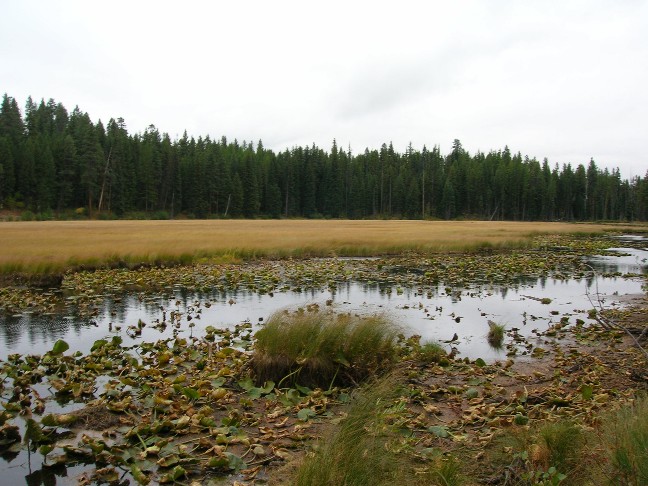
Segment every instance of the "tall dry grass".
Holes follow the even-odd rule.
[[[22,272],[45,273],[79,265],[89,266],[171,262],[188,263],[204,258],[234,259],[259,257],[344,256],[363,256],[393,253],[413,250],[426,252],[471,250],[486,247],[524,246],[533,235],[548,233],[593,233],[620,228],[613,225],[514,222],[378,221],[329,220],[325,221],[300,220],[182,220],[178,221],[65,221],[0,223],[0,273]]]

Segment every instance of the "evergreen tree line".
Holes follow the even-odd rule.
[[[334,140],[328,152],[316,146],[296,147],[276,153],[263,147],[262,141],[255,143],[186,136],[174,141],[151,125],[143,133],[129,134],[123,119],[95,123],[77,107],[70,114],[62,104],[51,100],[37,104],[29,97],[23,117],[15,99],[4,94],[0,111],[0,207],[59,215],[71,210],[92,215],[128,216],[138,212],[153,217],[247,217],[418,218],[465,218],[522,220],[648,220],[648,176],[622,180],[619,170],[600,169],[592,159],[587,166],[566,164],[550,166],[548,161],[525,157],[508,149],[470,155],[456,139],[450,153],[443,156],[438,148],[416,150],[410,145],[403,154],[395,151],[391,143],[359,154],[339,148]]]

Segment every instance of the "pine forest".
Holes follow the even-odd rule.
[[[313,146],[299,146],[277,152],[264,148],[262,141],[251,142],[184,135],[175,141],[151,124],[143,133],[129,134],[123,118],[95,122],[77,107],[71,113],[60,103],[28,100],[23,115],[15,99],[4,94],[0,111],[0,209],[20,211],[24,218],[50,219],[80,217],[105,218],[358,218],[459,219],[553,221],[648,221],[648,173],[623,180],[618,169],[599,168],[594,160],[559,165],[513,152],[507,147],[496,151],[468,153],[456,139],[449,154],[442,154],[437,146],[417,149],[409,145],[402,154],[389,143],[357,154],[337,145],[334,139],[329,150]]]

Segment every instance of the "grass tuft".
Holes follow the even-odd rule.
[[[611,484],[637,485],[642,484],[648,484],[648,398],[644,396],[636,400],[634,404],[623,408],[616,412],[604,425],[602,439],[609,458],[608,464],[610,469],[604,475],[610,478]]]
[[[403,470],[400,457],[387,446],[393,438],[385,424],[389,406],[396,397],[399,381],[390,375],[380,381],[372,383],[360,389],[353,395],[347,417],[320,442],[314,452],[306,456],[295,473],[294,480],[290,483],[299,486],[339,486],[348,485],[365,486],[403,484]]]
[[[437,455],[426,469],[417,475],[417,484],[422,484],[438,486],[459,486],[466,483],[462,471],[466,468],[458,459],[453,456],[442,454]]]
[[[541,428],[539,432],[539,440],[537,444],[537,448],[539,455],[536,459],[542,462],[538,465],[547,470],[553,466],[558,471],[568,475],[568,478],[576,476],[581,462],[580,454],[584,445],[582,429],[578,426],[569,421],[561,421],[554,423],[550,423]],[[572,480],[565,484],[575,484]]]
[[[489,331],[487,337],[488,342],[493,348],[498,349],[502,348],[505,334],[505,325],[496,323],[496,322],[489,320],[488,323],[489,327]]]
[[[397,351],[396,338],[400,329],[382,317],[360,317],[319,313],[297,314],[277,313],[270,318],[263,329],[255,334],[256,341],[251,363],[257,382],[262,383],[268,380],[279,382],[283,380],[291,384],[297,383],[306,386],[328,387],[334,385],[349,385],[358,383],[373,375],[383,372],[390,368],[396,359]]]
[[[416,358],[420,361],[428,364],[441,362],[445,358],[447,357],[447,352],[441,344],[437,342],[424,342],[416,352]]]
[[[551,484],[572,485],[587,484],[586,479],[591,471],[592,459],[587,456],[588,450],[586,436],[582,428],[567,419],[552,423],[545,423],[536,427],[520,426],[505,431],[496,441],[494,447],[490,449],[488,460],[494,470],[504,471],[509,484]]]

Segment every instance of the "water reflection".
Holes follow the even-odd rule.
[[[106,298],[97,316],[91,319],[80,319],[72,317],[27,315],[17,318],[5,317],[0,323],[0,359],[11,353],[41,354],[49,350],[57,339],[65,339],[71,346],[71,350],[87,352],[96,340],[116,335],[122,336],[125,345],[175,336],[201,336],[208,325],[223,328],[245,321],[258,326],[276,311],[306,307],[360,314],[386,314],[403,327],[406,333],[420,334],[424,340],[449,340],[456,332],[460,339],[455,345],[463,356],[501,359],[506,351],[491,350],[484,339],[488,331],[488,320],[519,328],[522,335],[531,336],[535,330],[542,331],[565,316],[587,320],[586,310],[592,307],[588,295],[599,293],[593,301],[603,300],[606,306],[620,305],[620,296],[641,293],[641,280],[610,277],[563,280],[544,278],[508,286],[489,285],[460,289],[447,289],[443,285],[421,288],[412,288],[353,282],[340,283],[337,288],[302,292],[283,292],[263,295],[243,291],[228,293],[192,293],[180,289],[165,295],[145,297],[129,294]],[[134,328],[140,320],[144,324],[139,335],[135,335]],[[541,303],[544,298],[551,299],[551,304]]]
[[[82,463],[77,464],[69,463],[65,465],[55,465],[43,466],[44,458],[40,453],[23,450],[19,452],[12,452],[8,450],[1,453],[0,458],[7,463],[2,472],[2,484],[12,485],[23,484],[30,486],[53,486],[57,484],[79,484],[78,478],[82,472],[86,469],[86,465]]]
[[[469,285],[464,288],[447,288],[443,285],[412,288],[385,282],[342,282],[328,288],[305,291],[289,291],[264,294],[244,291],[230,292],[192,292],[182,288],[169,289],[158,295],[128,293],[106,297],[93,318],[81,318],[77,316],[24,314],[16,317],[0,317],[0,360],[12,353],[41,354],[49,350],[57,339],[65,339],[74,351],[87,352],[96,340],[116,335],[122,336],[126,346],[144,340],[156,340],[178,335],[201,335],[208,325],[223,328],[247,321],[257,326],[277,311],[315,305],[322,311],[327,310],[365,314],[385,313],[404,327],[406,333],[418,333],[423,339],[446,340],[456,332],[461,339],[456,344],[462,354],[469,357],[498,358],[503,354],[488,348],[485,339],[488,329],[487,321],[492,320],[510,327],[521,327],[520,332],[528,337],[538,325],[542,331],[565,315],[586,319],[585,310],[591,308],[590,295],[600,293],[593,301],[603,300],[607,306],[619,305],[619,296],[642,293],[642,280],[617,277],[621,274],[646,274],[648,270],[648,251],[641,248],[617,248],[618,256],[593,257],[587,262],[606,276],[564,280],[521,277],[514,285]],[[133,330],[141,320],[141,332]],[[529,319],[537,324],[526,329]],[[542,299],[551,299],[551,304],[541,303]]]
[[[588,259],[591,266],[599,272],[606,273],[637,274],[642,275],[648,274],[648,249],[626,248],[612,248],[608,250],[618,253],[620,255],[610,258],[611,257],[595,256]]]

